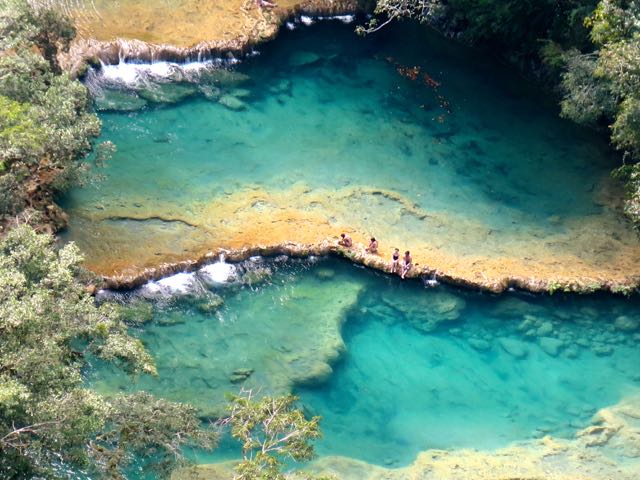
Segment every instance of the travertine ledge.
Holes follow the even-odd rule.
[[[362,247],[347,248],[337,245],[336,240],[326,240],[318,244],[305,244],[290,242],[272,245],[260,245],[238,249],[219,249],[214,252],[210,252],[197,259],[161,264],[154,268],[146,268],[133,274],[127,274],[104,276],[103,288],[116,289],[130,289],[135,288],[151,280],[155,280],[184,271],[192,271],[204,265],[217,261],[222,254],[228,262],[239,262],[256,255],[267,256],[287,255],[293,257],[326,256],[330,255],[344,258],[354,263],[384,272],[389,272],[389,261],[381,256],[365,252]],[[552,293],[556,291],[583,293],[593,293],[597,291],[628,294],[634,291],[640,284],[640,277],[629,277],[626,282],[608,282],[594,283],[592,279],[581,279],[551,280],[517,277],[506,277],[496,280],[482,275],[464,276],[440,270],[436,267],[421,266],[418,262],[406,276],[411,279],[436,280],[447,284],[499,294],[511,288],[537,293]]]
[[[116,64],[123,60],[148,62],[159,61],[179,62],[218,58],[240,57],[262,42],[276,38],[279,29],[287,19],[296,16],[332,16],[350,14],[360,11],[357,0],[286,0],[270,2],[277,6],[260,6],[259,0],[225,0],[213,3],[186,0],[180,9],[172,9],[165,5],[135,1],[112,3],[96,1],[96,9],[86,6],[73,11],[80,33],[67,53],[61,55],[61,65],[75,74],[82,71],[87,61],[101,61],[107,64]]]

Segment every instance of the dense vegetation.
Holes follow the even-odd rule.
[[[91,356],[114,362],[132,373],[156,373],[153,361],[140,342],[129,335],[120,309],[108,304],[97,307],[82,285],[75,279],[82,257],[72,243],[57,251],[53,247],[53,236],[37,233],[25,224],[11,230],[0,243],[0,468],[4,478],[63,477],[62,472],[71,464],[93,475],[104,473],[119,479],[136,454],[154,452],[148,464],[165,472],[180,456],[180,447],[187,443],[211,448],[215,437],[213,431],[202,428],[194,410],[187,406],[153,398],[144,393],[106,398],[83,386],[82,372]]]
[[[623,166],[615,172],[627,181],[628,193],[624,209],[636,226],[640,227],[640,155],[640,2],[635,0],[492,0],[378,0],[375,11],[387,20],[382,23],[376,18],[360,31],[374,31],[395,18],[416,18],[431,25],[445,34],[499,52],[529,74],[533,74],[560,92],[562,116],[580,123],[608,128],[613,146],[622,152]]]
[[[53,231],[65,225],[65,216],[53,201],[54,194],[84,180],[87,165],[80,160],[92,149],[92,140],[100,133],[100,121],[91,111],[90,99],[85,86],[60,71],[57,60],[58,49],[66,48],[76,32],[71,21],[55,10],[31,8],[26,0],[0,0],[0,226],[20,214]]]

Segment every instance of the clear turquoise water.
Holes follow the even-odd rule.
[[[91,261],[125,259],[133,241],[154,259],[153,237],[172,231],[177,252],[196,229],[175,230],[162,221],[91,220],[91,213],[141,209],[161,215],[168,204],[188,214],[194,203],[221,200],[251,184],[276,192],[301,182],[313,189],[359,186],[393,190],[444,219],[437,227],[392,211],[393,220],[378,235],[384,243],[417,241],[427,235],[436,246],[459,255],[489,255],[524,258],[551,244],[595,264],[615,253],[617,242],[629,237],[599,193],[614,164],[603,139],[558,119],[552,101],[529,89],[524,81],[479,53],[447,43],[419,29],[387,29],[382,35],[357,38],[351,26],[332,23],[285,33],[234,69],[249,78],[239,85],[222,87],[222,93],[234,93],[247,107],[237,112],[197,94],[174,104],[149,104],[136,112],[103,112],[104,139],[115,142],[119,150],[105,170],[106,179],[97,187],[73,190],[62,202],[72,215],[66,238],[77,241]],[[308,413],[322,416],[323,440],[316,445],[320,455],[344,455],[383,465],[408,465],[419,451],[431,448],[495,448],[541,435],[569,436],[589,423],[591,414],[640,388],[638,300],[604,297],[535,297],[512,293],[497,297],[440,287],[433,289],[370,272],[334,260],[323,262],[268,262],[269,280],[214,289],[225,303],[217,310],[209,308],[217,297],[194,277],[171,282],[188,286],[186,295],[155,298],[154,320],[136,331],[156,358],[160,377],[130,379],[97,363],[87,374],[90,383],[103,392],[144,389],[173,400],[194,403],[207,418],[221,414],[225,392],[236,392],[242,385],[274,394],[296,392]],[[417,66],[441,85],[437,89],[399,75],[397,68]],[[215,454],[192,453],[199,462],[237,457],[238,448],[227,441]],[[363,228],[381,228],[368,204],[351,208]],[[585,221],[596,234],[584,250],[573,227]],[[135,299],[141,292],[128,292],[123,300]],[[616,237],[605,233],[615,224]],[[486,232],[474,235],[476,223]]]
[[[130,113],[102,112],[103,139],[113,141],[119,149],[105,170],[106,179],[98,188],[76,189],[62,201],[73,216],[67,238],[77,241],[89,255],[119,258],[127,248],[116,241],[128,228],[113,221],[90,224],[83,220],[83,213],[99,213],[122,207],[133,212],[140,207],[161,213],[164,204],[188,213],[193,203],[223,198],[249,185],[257,185],[274,192],[300,182],[312,187],[335,188],[357,185],[392,190],[447,219],[434,230],[433,223],[416,222],[399,215],[387,230],[373,232],[387,241],[417,241],[428,227],[434,246],[459,255],[500,255],[524,257],[541,248],[582,248],[569,239],[545,243],[548,235],[571,233],[576,221],[595,221],[593,232],[609,228],[618,214],[609,210],[598,193],[616,160],[609,155],[604,139],[559,119],[553,101],[536,92],[515,74],[478,53],[446,42],[417,28],[389,29],[381,35],[361,38],[353,34],[353,26],[337,22],[283,33],[276,41],[260,47],[260,54],[233,68],[250,78],[239,86],[246,109],[237,112],[199,95],[172,105],[150,105]],[[418,67],[441,85],[436,89],[398,74],[399,66]],[[613,249],[608,237],[595,239],[587,251],[578,251],[578,257]],[[140,222],[140,237],[151,238],[159,232],[156,222]],[[359,227],[384,230],[364,213]],[[105,231],[97,227],[113,227],[111,248],[104,250]],[[481,235],[472,227],[465,231],[465,222],[482,225]],[[234,92],[236,87],[222,87],[223,93]]]
[[[443,287],[428,288],[417,282],[405,282],[334,260],[312,263],[304,261],[268,263],[272,275],[263,283],[214,289],[225,301],[218,312],[205,313],[196,306],[208,295],[199,283],[190,284],[191,298],[164,297],[156,302],[154,322],[137,332],[157,359],[160,378],[141,378],[135,383],[111,370],[95,369],[90,379],[96,387],[105,391],[145,389],[174,400],[192,402],[211,415],[222,405],[224,392],[237,392],[242,384],[271,394],[294,390],[308,414],[321,415],[324,438],[316,445],[319,455],[345,455],[378,464],[398,466],[409,464],[422,449],[466,447],[489,450],[545,434],[566,437],[587,426],[596,410],[640,389],[640,356],[637,299],[565,296],[541,297],[512,293],[497,297]],[[194,458],[203,463],[238,456],[238,447],[227,442],[213,455],[194,452]],[[240,368],[254,370],[246,382],[231,382],[232,373]],[[556,347],[542,349],[543,342]]]

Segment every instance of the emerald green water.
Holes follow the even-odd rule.
[[[407,283],[334,260],[314,262],[279,260],[275,262],[247,262],[249,274],[242,272],[237,283],[208,290],[195,274],[182,274],[125,295],[127,299],[155,295],[155,319],[138,333],[158,361],[159,378],[140,378],[136,383],[115,371],[95,370],[91,382],[103,391],[145,389],[174,400],[194,403],[207,416],[222,410],[224,392],[237,392],[241,386],[259,388],[264,393],[297,392],[307,413],[322,416],[323,439],[316,445],[320,455],[344,455],[377,464],[399,466],[409,464],[420,450],[468,447],[489,450],[517,441],[544,436],[569,437],[588,424],[596,410],[640,390],[638,301],[603,297],[536,297],[513,293],[495,297],[443,287],[428,288],[417,282]],[[238,456],[238,447],[225,443],[214,455],[194,454],[201,463]],[[225,300],[219,310],[205,313],[200,306],[213,290]],[[268,270],[272,274],[256,285],[256,271],[263,275]],[[233,377],[241,369],[253,372],[246,378]]]

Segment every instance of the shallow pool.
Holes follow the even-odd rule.
[[[364,270],[338,260],[293,261],[282,258],[267,260],[256,258],[239,266],[229,284],[212,283],[207,273],[182,274],[117,297],[121,301],[135,302],[144,296],[154,304],[154,320],[137,332],[158,361],[159,378],[142,377],[135,381],[112,370],[93,368],[89,381],[102,392],[145,389],[163,397],[195,404],[206,417],[224,413],[224,392],[238,392],[241,386],[272,394],[297,392],[307,413],[321,416],[324,438],[316,445],[319,455],[341,455],[387,466],[407,466],[421,450],[471,448],[490,451],[517,441],[549,435],[568,438],[588,425],[594,412],[640,390],[640,349],[636,348],[640,337],[637,299],[565,296],[535,297],[514,292],[497,297],[438,286],[433,288]],[[200,463],[238,456],[239,450],[227,442],[214,455],[194,454]]]

